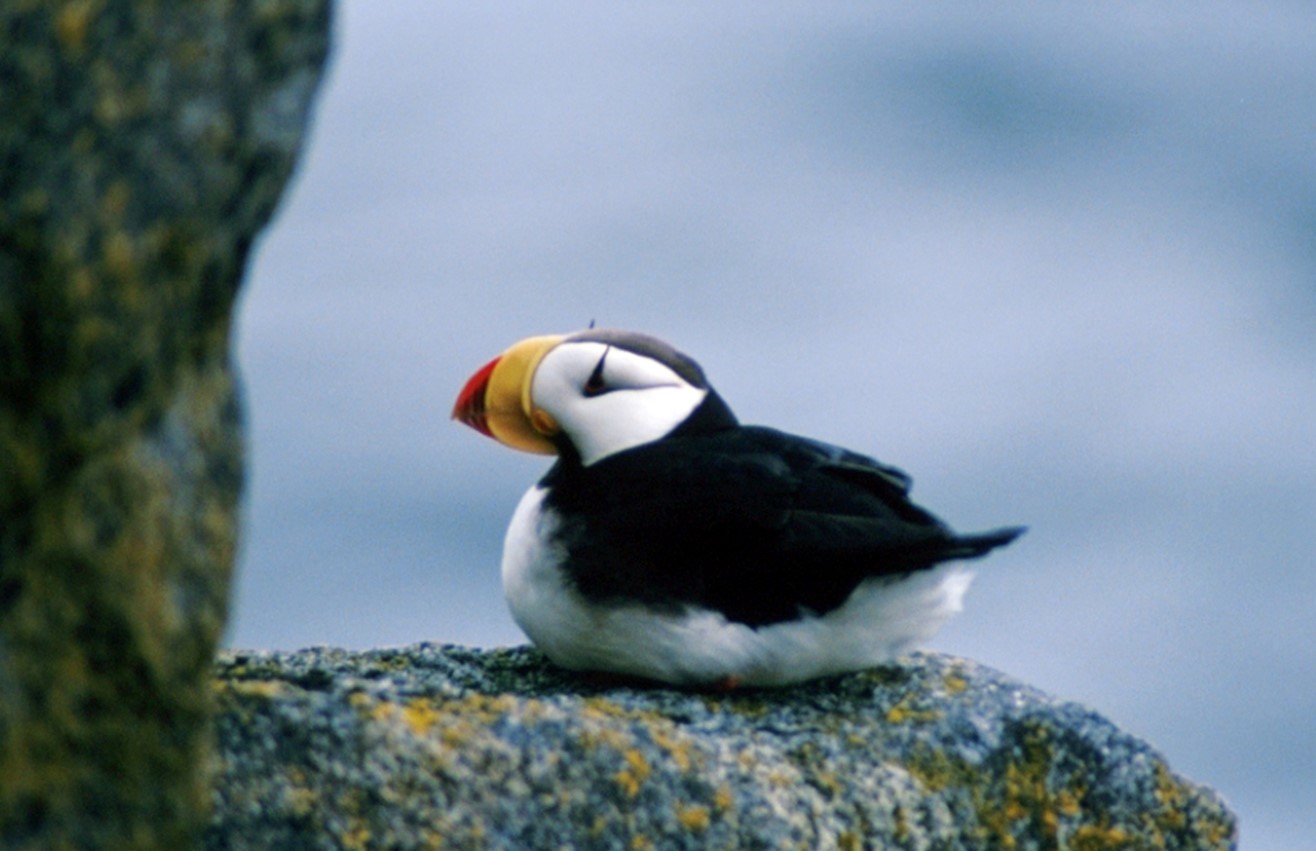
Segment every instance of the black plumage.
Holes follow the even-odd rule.
[[[822,615],[842,605],[859,584],[869,577],[899,577],[949,560],[979,557],[1023,533],[1017,526],[962,537],[908,498],[910,479],[903,472],[848,450],[764,427],[742,426],[713,390],[683,426],[661,440],[624,450],[585,467],[564,440],[561,457],[540,483],[547,488],[544,505],[557,519],[552,542],[563,550],[563,569],[582,596],[597,603],[632,601],[675,611],[689,604],[722,612],[729,620],[756,627],[796,619],[804,611]]]

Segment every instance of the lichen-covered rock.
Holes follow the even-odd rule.
[[[1056,700],[966,659],[917,653],[887,667],[781,690],[703,693],[602,682],[557,670],[530,648],[486,652],[432,645],[360,653],[318,648],[294,653],[224,653],[215,680],[220,702],[213,816],[206,843],[213,849],[493,848],[1034,849],[1226,849],[1235,846],[1235,819],[1215,793],[1175,775],[1155,751],[1081,705]]]
[[[0,1],[0,430],[0,848],[176,848],[195,840],[204,821],[203,761],[212,659],[225,616],[242,467],[238,412],[228,353],[230,313],[250,245],[274,209],[293,162],[327,49],[328,0],[149,2],[142,0]]]

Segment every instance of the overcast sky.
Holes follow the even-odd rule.
[[[466,3],[340,2],[336,51],[297,178],[248,275],[236,339],[246,386],[250,468],[243,549],[230,645],[287,648],[326,643],[361,648],[429,640],[490,647],[524,641],[503,605],[497,569],[504,527],[517,501],[548,461],[508,450],[447,420],[454,397],[471,372],[518,338],[600,324],[655,332],[695,357],[742,419],[838,442],[908,470],[917,499],[963,531],[1024,522],[1030,534],[982,563],[965,611],[931,646],[989,664],[1060,696],[1085,702],[1162,750],[1175,769],[1219,789],[1242,815],[1244,848],[1300,848],[1316,831],[1316,241],[1316,16],[1305,3],[1089,4],[998,3],[933,10],[924,4]]]

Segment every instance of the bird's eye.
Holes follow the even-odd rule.
[[[605,382],[603,373],[608,350],[606,348],[604,353],[588,378],[584,386],[583,391],[587,397],[600,395],[605,392],[608,388]]]

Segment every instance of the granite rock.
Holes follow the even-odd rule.
[[[239,411],[229,356],[230,313],[250,247],[274,209],[294,161],[328,46],[328,0],[152,2],[145,0],[0,1],[0,408],[0,848],[160,848],[195,842],[205,815],[204,765],[211,665],[226,612],[242,466]]]
[[[1176,775],[1153,749],[1082,705],[1058,700],[969,660],[918,652],[886,667],[784,689],[703,693],[577,676],[555,668],[532,648],[486,651],[422,644],[406,648],[356,653],[320,648],[291,653],[222,653],[215,685],[219,698],[213,817],[205,842],[212,849],[496,848],[1031,849],[1229,849],[1236,844],[1236,820],[1216,793]]]

